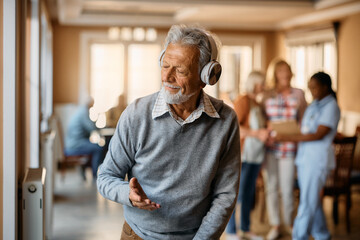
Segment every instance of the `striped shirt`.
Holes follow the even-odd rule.
[[[217,112],[211,102],[207,94],[202,91],[200,94],[201,94],[199,106],[184,120],[179,117],[170,107],[166,102],[164,97],[161,91],[160,91],[156,100],[152,113],[152,118],[155,119],[163,115],[168,112],[169,112],[170,116],[178,123],[181,125],[183,125],[194,122],[194,121],[200,117],[203,112],[207,114],[209,116],[213,118],[220,118],[219,114]]]

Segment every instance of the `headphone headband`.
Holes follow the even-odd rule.
[[[215,41],[211,35],[207,33],[206,33],[210,45],[211,57],[210,61],[216,61],[217,57],[218,50],[217,49]]]

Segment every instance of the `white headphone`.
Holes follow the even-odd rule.
[[[219,79],[221,74],[222,68],[219,62],[217,60],[216,62],[217,56],[217,51],[216,44],[212,36],[211,35],[206,33],[211,49],[211,58],[209,62],[202,68],[200,75],[201,80],[206,84],[210,85],[214,85]],[[162,63],[166,48],[160,53],[159,62],[161,68],[162,64]]]

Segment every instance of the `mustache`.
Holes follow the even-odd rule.
[[[166,82],[163,82],[163,85],[167,87],[169,87],[175,89],[179,89],[182,87],[176,86],[174,86]]]

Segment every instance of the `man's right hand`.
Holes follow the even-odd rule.
[[[130,179],[129,186],[130,188],[129,199],[133,206],[142,209],[152,211],[157,209],[161,207],[160,205],[156,203],[151,201],[147,196],[143,190],[141,186],[135,177],[134,177]]]

